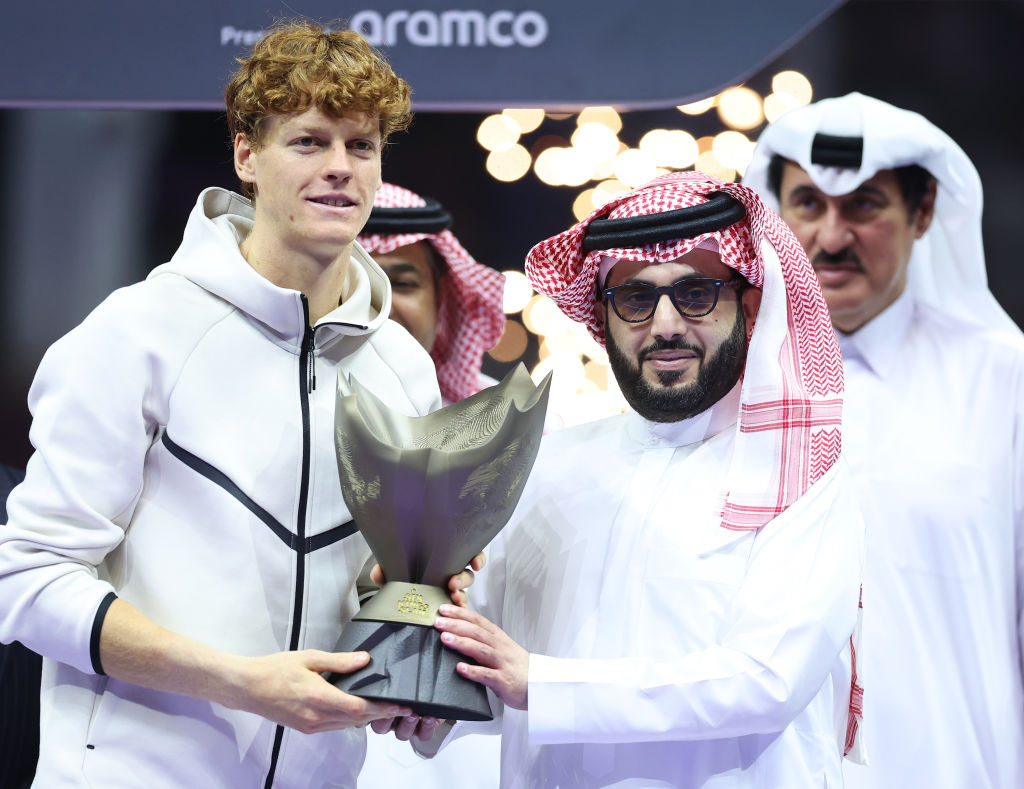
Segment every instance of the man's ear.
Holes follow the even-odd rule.
[[[255,184],[255,165],[254,158],[255,150],[249,138],[243,132],[238,132],[235,136],[233,144],[234,156],[234,165],[237,177],[244,183]]]
[[[920,239],[928,229],[934,217],[935,204],[937,196],[937,180],[933,177],[929,183],[924,195],[912,221],[915,227],[915,238]]]

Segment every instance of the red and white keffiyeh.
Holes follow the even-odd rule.
[[[503,333],[505,318],[503,307],[504,275],[476,261],[448,229],[437,233],[367,234],[358,236],[358,243],[371,253],[385,254],[421,240],[427,240],[447,262],[448,274],[439,281],[437,334],[431,354],[436,366],[439,385],[446,402],[456,402],[481,390],[480,369],[484,352],[495,345]],[[385,182],[375,195],[374,206],[392,208],[426,206],[426,201],[414,192]]]
[[[751,337],[742,386],[736,448],[728,476],[721,526],[734,530],[755,530],[781,513],[832,467],[840,454],[843,375],[840,354],[820,288],[805,252],[786,224],[749,189],[693,171],[666,174],[603,205],[575,227],[536,245],[529,253],[524,269],[538,291],[552,298],[569,318],[586,324],[597,341],[604,343],[603,328],[597,317],[596,284],[601,257],[657,263],[673,261],[710,237],[717,239],[721,260],[762,291],[762,299]],[[636,217],[695,206],[716,190],[738,199],[747,209],[746,219],[720,231],[640,247],[586,251],[581,245],[589,225],[594,219]]]

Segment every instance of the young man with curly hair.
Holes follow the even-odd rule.
[[[48,349],[30,393],[34,453],[24,482],[10,496],[8,525],[0,531],[0,642],[18,640],[44,656],[39,787],[354,787],[369,720],[409,715],[409,709],[348,696],[320,676],[364,666],[369,655],[331,653],[342,624],[358,607],[354,581],[371,555],[341,497],[333,445],[334,382],[339,371],[355,376],[392,407],[410,414],[426,414],[441,402],[429,356],[403,328],[387,320],[392,296],[386,275],[355,242],[381,183],[380,156],[388,135],[409,123],[409,88],[362,38],[350,31],[330,32],[306,22],[278,25],[241,63],[225,92],[237,174],[252,200],[216,187],[202,191],[176,254],[144,281],[111,294],[83,323]],[[432,734],[433,720],[403,722],[401,736]],[[452,578],[453,599],[458,600],[469,573]]]

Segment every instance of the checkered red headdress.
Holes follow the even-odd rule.
[[[839,456],[843,376],[840,355],[818,282],[802,247],[784,222],[749,189],[696,172],[678,172],[662,176],[603,205],[575,227],[536,245],[529,253],[524,269],[538,291],[551,297],[568,316],[587,325],[596,340],[604,342],[603,329],[596,316],[597,278],[601,256],[662,264],[680,257],[709,237],[717,240],[722,261],[762,291],[762,301],[751,337],[742,386],[736,447],[727,480],[728,488],[722,514],[722,527],[735,530],[755,530],[781,513],[833,466]],[[585,251],[583,243],[590,223],[597,219],[647,216],[699,205],[711,192],[723,192],[738,200],[746,208],[746,218],[724,229],[638,247]]]
[[[369,253],[385,254],[421,240],[427,240],[446,261],[448,272],[439,282],[437,334],[431,354],[436,366],[440,389],[446,401],[455,402],[481,390],[480,369],[484,352],[496,344],[504,328],[503,294],[504,278],[499,272],[475,261],[448,229],[432,232],[423,232],[410,228],[410,232],[370,233],[359,236],[357,240]],[[411,208],[428,206],[424,198],[402,187],[384,183],[375,196],[374,208]]]

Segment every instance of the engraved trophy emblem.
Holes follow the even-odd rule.
[[[336,652],[369,651],[371,663],[350,674],[332,674],[329,680],[344,691],[364,698],[401,703],[419,714],[451,719],[486,720],[492,716],[483,686],[460,677],[454,667],[466,658],[443,645],[433,625],[438,606],[450,601],[447,583],[503,529],[517,504],[539,448],[547,404],[550,375],[537,387],[521,364],[498,384],[423,417],[407,417],[390,409],[354,379],[347,381],[339,374],[335,424],[335,442],[341,486],[346,503],[388,581],[344,628]]]

